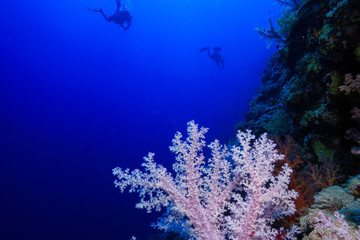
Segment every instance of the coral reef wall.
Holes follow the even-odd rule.
[[[319,163],[329,160],[339,163],[346,174],[357,175],[360,168],[360,113],[360,74],[360,51],[360,0],[304,0],[298,8],[286,11],[278,21],[280,29],[276,31],[286,39],[277,42],[278,51],[270,58],[262,79],[262,85],[255,97],[251,100],[245,123],[240,128],[251,128],[257,135],[265,132],[282,137],[290,134],[301,147],[304,162]]]

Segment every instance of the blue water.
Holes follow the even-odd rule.
[[[243,118],[248,102],[259,86],[266,61],[273,51],[266,50],[266,44],[253,29],[258,25],[267,25],[268,17],[275,17],[279,7],[274,1],[264,0],[241,1],[237,0],[133,0],[133,24],[125,33],[119,26],[105,21],[100,14],[87,11],[86,7],[94,8],[102,7],[107,15],[113,14],[116,6],[114,0],[99,0],[23,1],[4,0],[0,9],[0,141],[0,183],[1,187],[0,204],[1,221],[0,228],[0,240],[27,239],[41,240],[104,239],[129,239],[133,235],[144,240],[152,230],[149,225],[158,215],[133,208],[138,199],[136,194],[121,194],[113,185],[112,167],[139,168],[143,158],[149,151],[156,152],[156,161],[170,167],[174,159],[168,148],[176,131],[185,132],[187,122],[191,120],[210,128],[207,138],[209,142],[217,138],[224,143],[234,137],[234,125]],[[205,53],[199,54],[199,48],[221,46],[226,68],[222,71]]]

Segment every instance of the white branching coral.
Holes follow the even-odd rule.
[[[289,176],[292,171],[287,165],[283,166],[283,171],[277,176],[273,176],[274,162],[284,158],[275,151],[275,144],[264,135],[257,139],[250,131],[237,133],[239,144],[230,150],[223,146],[217,140],[207,146],[211,149],[212,156],[206,164],[202,149],[206,146],[205,139],[205,133],[209,130],[205,128],[200,128],[192,120],[188,125],[188,137],[183,142],[181,132],[176,134],[170,150],[176,154],[176,162],[173,166],[176,176],[174,177],[162,166],[154,162],[152,153],[145,157],[142,165],[145,169],[145,173],[137,169],[132,172],[118,168],[113,169],[113,173],[117,178],[115,185],[123,192],[128,186],[130,192],[138,191],[141,199],[136,208],[144,208],[149,212],[171,204],[171,211],[177,215],[169,218],[172,222],[186,220],[186,226],[190,226],[190,236],[203,240],[240,239],[244,240],[253,238],[260,239],[274,239],[279,232],[270,226],[276,218],[293,213],[295,209],[293,200],[298,194],[292,190],[288,190]],[[287,239],[292,239],[297,230],[293,228]]]

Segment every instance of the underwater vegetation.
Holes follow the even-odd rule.
[[[360,176],[358,176],[351,178],[342,186],[333,186],[322,190],[322,191],[315,195],[315,200],[313,205],[308,210],[307,214],[300,219],[301,226],[306,236],[302,239],[351,239],[355,240],[360,238],[360,228],[358,227],[360,218],[360,202],[357,200],[359,196],[358,190],[360,186]]]

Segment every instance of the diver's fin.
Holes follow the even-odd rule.
[[[210,49],[207,47],[204,48],[201,48],[200,51],[201,54],[203,52]]]

